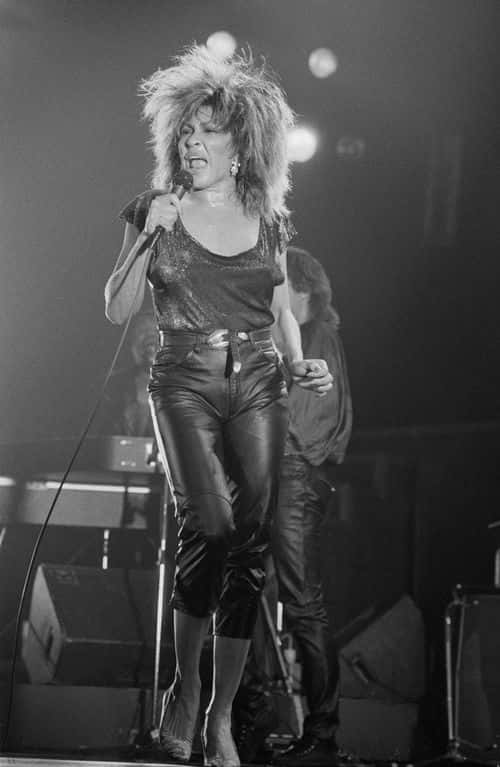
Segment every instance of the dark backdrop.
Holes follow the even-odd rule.
[[[0,412],[2,441],[78,434],[98,392],[120,332],[104,320],[102,291],[122,240],[116,214],[124,202],[147,186],[152,158],[146,145],[147,131],[139,119],[138,82],[193,39],[202,42],[216,29],[226,29],[267,59],[280,74],[293,108],[320,132],[320,150],[310,163],[293,166],[294,191],[290,201],[301,245],[308,247],[324,262],[334,286],[350,368],[357,428],[492,420],[499,417],[498,322],[500,143],[497,132],[500,11],[498,0],[438,0],[210,0],[4,0],[0,4],[0,103],[1,115]],[[324,81],[313,77],[306,66],[310,49],[329,45],[340,59],[337,73]],[[335,147],[342,136],[362,137],[367,147],[361,160],[340,158]]]

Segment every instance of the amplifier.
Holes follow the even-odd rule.
[[[493,748],[492,755],[497,753],[500,741],[500,589],[456,586],[454,599],[446,610],[446,655],[448,698],[448,732],[450,740],[485,748]]]
[[[426,689],[426,661],[424,624],[422,614],[411,598],[405,594],[389,608],[380,612],[368,610],[335,635],[336,644],[339,648],[340,680],[341,697],[351,699],[377,699],[397,703],[416,703],[424,696]]]
[[[75,685],[138,686],[151,683],[153,672],[156,617],[157,570],[96,569],[98,568],[41,564],[35,577],[28,619],[24,627],[22,655],[30,680],[35,683],[63,683]],[[162,680],[167,684],[172,679],[174,659],[170,609],[166,611],[162,641]],[[171,573],[167,577],[167,584],[171,579]]]

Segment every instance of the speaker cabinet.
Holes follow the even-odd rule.
[[[500,589],[490,589],[482,591],[468,587],[457,587],[455,599],[448,608],[446,616],[447,644],[448,721],[450,738],[459,742],[471,743],[483,748],[498,747],[500,740]]]
[[[419,703],[425,692],[426,677],[424,624],[421,614],[409,595],[404,595],[387,609],[372,608],[359,616],[334,637],[339,651],[340,679],[340,725],[338,740],[342,747],[370,760],[409,760],[412,756],[418,719]]]
[[[100,570],[96,568],[41,564],[35,577],[28,619],[24,626],[22,655],[31,683],[61,683],[75,685],[139,686],[143,683],[148,684],[152,678],[155,639],[157,576],[154,570],[124,570],[120,569]],[[171,679],[173,670],[173,653],[170,611],[166,611],[166,617],[162,639],[162,680]]]
[[[335,637],[339,649],[341,696],[349,698],[373,698],[398,702],[415,702],[421,699],[425,692],[426,669],[425,664],[425,640],[423,620],[420,612],[410,597],[405,594],[391,607],[383,611],[369,610],[360,616]]]

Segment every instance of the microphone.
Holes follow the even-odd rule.
[[[172,193],[180,200],[183,198],[184,194],[192,188],[194,180],[192,175],[189,171],[181,170],[174,175],[172,182]],[[151,249],[155,246],[164,230],[164,226],[158,225],[155,229],[152,234],[149,235],[142,245],[137,255],[142,254],[146,249]]]

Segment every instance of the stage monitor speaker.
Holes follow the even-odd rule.
[[[384,610],[371,609],[362,614],[335,636],[339,651],[341,696],[347,698],[371,698],[402,703],[416,702],[422,698],[425,692],[426,670],[425,635],[422,615],[409,595],[403,595],[395,604]]]
[[[138,686],[151,683],[153,670],[156,618],[157,572],[153,570],[124,570],[42,564],[38,569],[34,581],[28,619],[24,625],[22,655],[30,680],[35,683],[62,683],[78,685]],[[162,639],[162,680],[171,679],[173,662],[172,634],[170,627],[171,612],[167,610]]]
[[[500,743],[500,590],[481,591],[463,587],[459,592],[460,601],[454,603],[457,610],[452,611],[452,652],[448,659],[448,664],[452,658],[453,667],[447,669],[453,683],[453,705],[456,716],[456,728],[455,737],[460,742],[472,743],[483,748],[493,747],[497,750]]]
[[[374,607],[364,612],[334,637],[339,653],[340,677],[340,726],[338,734],[338,742],[344,749],[356,753],[365,760],[407,761],[412,758],[418,719],[419,702],[425,692],[426,662],[424,626],[420,611],[408,595],[403,595],[396,603],[385,609]]]

